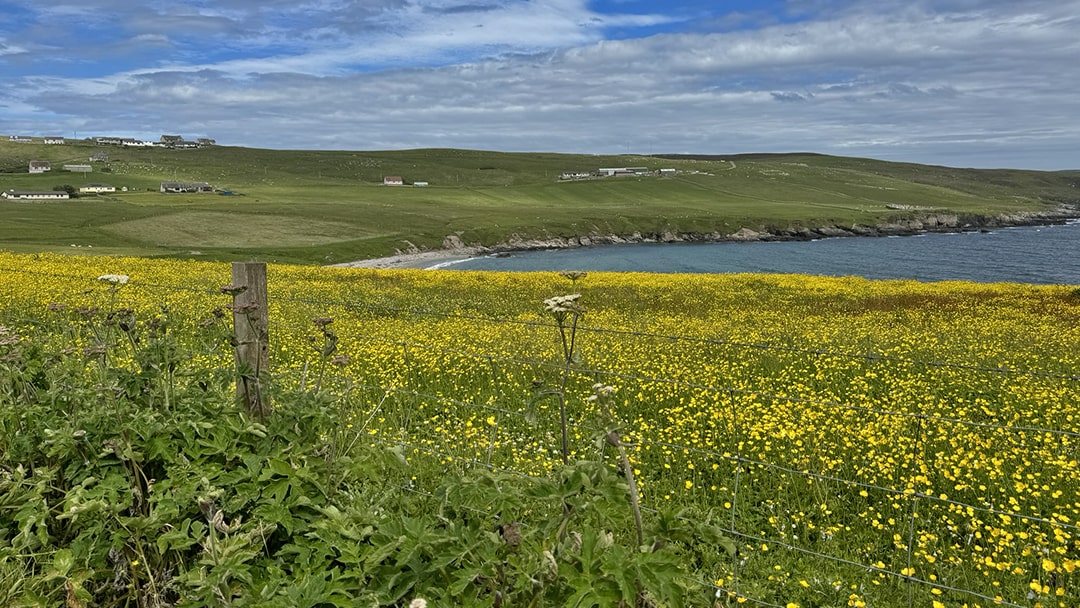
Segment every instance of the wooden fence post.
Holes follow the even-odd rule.
[[[261,262],[233,262],[232,267],[232,285],[235,289],[233,306],[234,328],[236,338],[235,359],[238,375],[236,387],[237,402],[251,414],[265,420],[270,411],[269,396],[267,392],[269,376],[269,325],[267,299],[267,281],[266,264]]]

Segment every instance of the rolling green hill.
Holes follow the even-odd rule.
[[[388,255],[407,247],[438,248],[449,234],[468,244],[494,245],[511,239],[671,233],[729,235],[743,228],[775,234],[822,227],[874,226],[934,214],[950,214],[974,225],[1004,213],[1046,213],[1080,202],[1080,171],[1057,172],[959,169],[810,154],[741,155],[700,157],[603,156],[434,149],[399,151],[286,151],[219,146],[186,150],[100,146],[85,142],[56,145],[0,142],[0,189],[50,190],[57,186],[107,182],[119,192],[50,203],[0,201],[0,248],[19,252],[54,251],[216,259],[261,258],[280,262],[331,263]],[[650,176],[561,181],[562,172],[627,166],[677,169],[676,176]],[[202,181],[233,194],[160,194],[161,181]],[[63,163],[87,163],[96,152],[108,153],[108,162],[94,162],[91,174],[62,172]],[[382,186],[383,176],[402,176],[407,184],[423,180],[429,187]],[[27,174],[30,160],[50,161],[54,170],[43,174]]]

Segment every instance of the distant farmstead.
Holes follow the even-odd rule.
[[[385,176],[383,180],[383,184],[389,186],[399,186],[404,185],[404,179],[400,176]]]
[[[51,166],[50,162],[46,161],[30,161],[28,171],[32,174],[38,174],[46,172],[51,171]]]
[[[68,192],[62,190],[52,191],[28,191],[11,189],[0,193],[0,198],[11,200],[61,200],[70,198]]]
[[[213,188],[209,183],[203,182],[161,182],[160,189],[160,193],[200,193],[213,192]]]
[[[32,143],[33,138],[29,136],[13,135],[9,135],[9,142],[22,143]]]
[[[49,144],[60,145],[65,144],[65,138],[58,136],[47,136],[43,138],[44,144]]]

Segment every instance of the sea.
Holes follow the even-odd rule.
[[[1080,219],[1061,224],[1002,228],[985,231],[922,234],[899,237],[843,237],[807,241],[631,244],[518,252],[500,256],[493,255],[439,264],[439,268],[470,270],[513,271],[557,271],[568,270],[669,273],[793,273],[832,276],[858,276],[873,279],[908,279],[922,281],[960,280],[982,282],[1080,285]]]

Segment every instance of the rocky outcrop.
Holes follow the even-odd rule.
[[[669,230],[656,233],[635,232],[627,235],[607,234],[594,234],[573,237],[529,238],[515,235],[506,241],[483,249],[494,252],[585,247],[602,244],[700,242],[746,242],[788,240],[806,240],[860,236],[887,236],[912,235],[927,232],[954,232],[1014,226],[1060,223],[1070,219],[1080,218],[1080,208],[1062,207],[1052,211],[1003,213],[995,216],[964,216],[954,213],[919,213],[874,225],[858,224],[846,226],[830,225],[814,226],[791,226],[770,232],[762,227],[752,228],[744,226],[733,232],[723,233],[716,231],[707,233],[691,232],[682,233]]]
[[[597,233],[567,237],[559,236],[540,238],[513,235],[503,242],[488,247],[478,243],[465,243],[459,233],[448,235],[443,239],[440,251],[461,256],[471,256],[529,250],[576,248],[608,244],[648,243],[789,241],[861,236],[885,236],[912,235],[928,232],[960,232],[1014,226],[1052,224],[1080,218],[1080,206],[1063,206],[1054,210],[1043,212],[1012,212],[991,216],[963,216],[953,213],[919,212],[874,225],[858,224],[845,226],[827,225],[812,227],[796,225],[770,230],[760,226],[753,228],[743,226],[733,232],[677,232],[670,229],[654,233],[608,234]],[[403,241],[405,247],[397,251],[398,255],[410,256],[431,254],[409,241]]]

